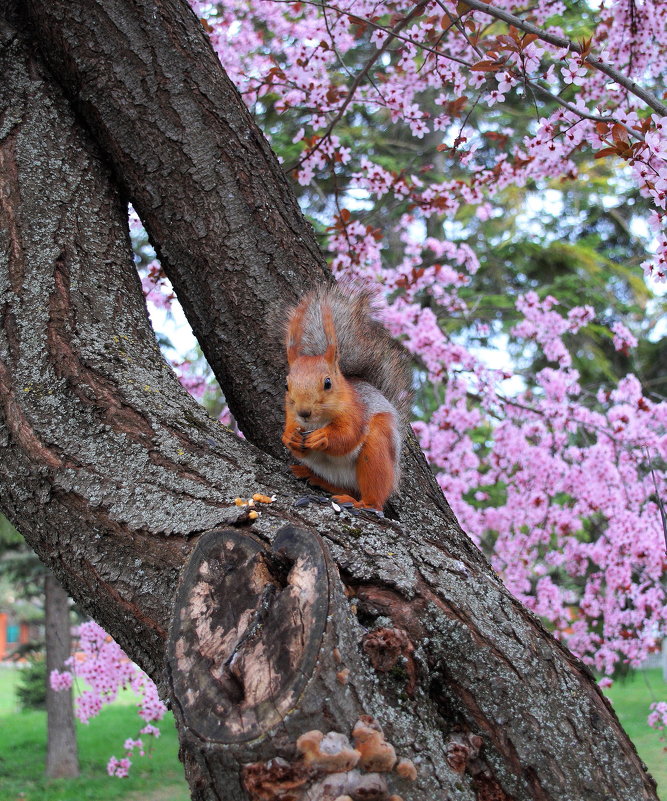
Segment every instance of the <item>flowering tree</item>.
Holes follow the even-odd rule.
[[[438,470],[438,480],[463,526],[485,550],[513,593],[552,625],[574,651],[601,672],[611,674],[620,663],[639,664],[663,637],[667,609],[662,581],[666,535],[661,513],[667,406],[629,374],[615,386],[584,388],[567,345],[581,329],[597,321],[591,305],[562,307],[557,298],[530,290],[515,297],[520,318],[511,329],[512,342],[539,352],[545,366],[523,380],[524,391],[506,391],[512,368],[490,369],[476,353],[474,332],[490,328],[468,291],[481,264],[467,242],[472,225],[461,221],[455,241],[446,237],[447,220],[467,220],[462,209],[475,209],[474,221],[490,217],[506,189],[560,178],[572,181],[593,159],[622,159],[641,196],[649,201],[644,213],[655,235],[654,253],[643,260],[644,273],[659,282],[667,279],[664,221],[667,198],[667,109],[655,93],[667,68],[667,8],[663,3],[618,1],[595,13],[544,0],[523,13],[516,2],[349,3],[193,2],[225,68],[269,131],[291,174],[307,190],[318,190],[327,200],[318,207],[306,190],[302,201],[320,220],[335,274],[378,284],[388,298],[385,319],[422,365],[425,385],[443,387],[437,402],[421,397],[424,419],[414,425],[426,456]],[[618,318],[606,329],[616,351],[628,356],[637,339]],[[380,126],[405,144],[400,169],[387,169],[389,149],[376,132]],[[532,113],[512,128],[495,112],[502,102],[524,103]],[[443,322],[450,315],[466,320],[453,337]],[[568,39],[568,23],[588,32],[583,40]]]
[[[282,173],[205,42],[203,27],[181,2],[113,4],[30,0],[28,24],[10,3],[8,20],[24,32],[3,39],[7,80],[2,101],[7,116],[2,214],[9,240],[2,281],[13,303],[2,308],[3,507],[72,592],[173,699],[192,797],[267,798],[360,795],[386,799],[399,791],[415,799],[456,792],[463,798],[567,798],[611,794],[628,799],[656,797],[635,753],[584,668],[507,592],[460,530],[412,442],[406,452],[404,484],[387,521],[339,519],[326,507],[291,507],[296,487],[269,454],[280,455],[280,352],[265,309],[285,306],[307,287],[328,277],[313,237],[297,210]],[[659,490],[650,496],[652,449],[664,457],[664,411],[629,378],[587,407],[564,341],[592,324],[592,310],[579,304],[560,315],[555,299],[528,290],[517,297],[516,341],[527,340],[548,364],[517,393],[504,389],[505,372],[485,367],[465,339],[447,330],[445,316],[460,314],[473,329],[476,314],[464,291],[481,269],[471,248],[437,227],[470,205],[481,224],[492,219],[499,190],[576,170],[584,142],[625,155],[659,176],[640,179],[639,190],[660,202],[661,105],[649,91],[653,61],[641,72],[643,90],[627,85],[639,56],[602,68],[590,43],[567,45],[545,16],[537,40],[524,19],[505,29],[480,21],[495,7],[471,3],[341,8],[270,4],[197,8],[245,96],[276,132],[275,115],[296,108],[293,167],[306,201],[317,196],[320,175],[332,191],[310,209],[334,256],[333,271],[380,282],[387,293],[386,321],[418,358],[424,380],[418,433],[453,503],[517,593],[589,659],[638,658],[656,636],[628,604],[635,603],[661,626],[663,599],[657,575]],[[180,391],[156,350],[129,266],[125,219],[116,186],[135,204],[249,445],[212,423]],[[480,126],[482,107],[510,101],[520,87],[564,108],[531,132],[510,160],[511,134]],[[398,172],[358,134],[371,117],[400,124],[399,143],[427,140],[441,172],[456,164],[455,177],[435,178],[423,157]],[[629,94],[608,111],[571,96],[554,100],[553,75],[571,91],[601,69]],[[361,753],[340,736],[350,732],[412,758],[419,770],[405,764],[389,778],[376,762],[353,766]],[[95,139],[82,132],[47,74],[22,47],[33,34]],[[258,490],[282,499],[255,520],[232,500]],[[612,545],[615,507],[646,534],[622,546]],[[382,228],[366,223],[364,206],[385,203]],[[620,351],[633,347],[632,332],[615,325]],[[665,20],[659,6],[647,4],[652,32]],[[572,600],[588,591],[582,618],[572,619]],[[354,152],[341,136],[343,120],[360,146]],[[656,114],[630,114],[635,95]],[[590,121],[595,132],[559,150]],[[114,168],[113,178],[99,161],[97,145]],[[616,497],[617,487],[632,495],[624,506]],[[332,77],[339,62],[350,83]],[[56,196],[55,215],[40,201]],[[178,596],[173,585],[185,563]]]
[[[130,688],[138,698],[138,714],[145,724],[139,731],[137,739],[127,738],[124,743],[126,755],[121,759],[111,756],[107,766],[108,774],[123,778],[128,775],[134,749],[143,756],[145,747],[141,737],[158,737],[161,731],[154,724],[162,719],[166,711],[165,705],[159,700],[156,686],[123,652],[117,644],[92,620],[79,626],[76,654],[72,655],[65,663],[67,670],[55,670],[50,673],[50,685],[56,690],[67,690],[71,688],[75,677],[86,683],[87,687],[75,699],[75,714],[81,722],[86,723],[100,712],[104,705],[112,703],[116,700],[121,689]]]

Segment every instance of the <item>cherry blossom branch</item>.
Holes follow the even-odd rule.
[[[396,28],[390,29],[385,26],[366,17],[355,15],[355,18],[374,29],[385,33],[393,38],[415,46],[439,58],[445,58],[467,67],[473,66],[470,62],[431,47],[423,42],[415,40],[409,37],[400,35],[400,33],[396,32]],[[351,12],[330,3],[325,3],[318,0],[300,0],[304,3],[322,9],[326,8],[330,10],[349,17]],[[272,0],[276,3],[289,4],[293,4],[294,0]]]
[[[640,133],[621,121],[612,116],[601,116],[590,113],[574,106],[559,96],[551,92],[532,80],[525,78],[525,83],[541,95],[552,100],[567,110],[577,115],[582,118],[597,122],[613,123],[621,125],[630,135],[640,141],[644,141],[644,136]]]
[[[605,118],[605,117],[581,110],[528,78],[524,71],[523,80],[524,84],[543,96],[552,100],[566,109],[582,118],[588,119],[597,122],[613,122],[622,125],[632,137],[644,142],[644,137],[636,131],[624,123],[610,116]],[[435,0],[442,9],[451,23],[450,27],[455,26],[464,37],[471,48],[483,59],[486,55],[479,46],[472,42],[461,22],[460,16],[456,18],[452,17],[443,0]]]
[[[339,122],[359,87],[375,62],[387,49],[397,34],[413,19],[418,16],[427,5],[430,0],[422,0],[388,32],[388,37],[371,57],[355,79],[338,111],[317,143],[297,162],[288,168],[287,173],[299,167],[317,151],[329,137],[335,126]],[[326,4],[319,4],[323,10]]]
[[[330,26],[327,14],[327,7],[322,4],[322,15],[331,46],[335,53],[342,70],[347,74],[349,78],[352,78],[352,73],[345,64],[343,59],[336,44],[334,36]]]
[[[653,483],[655,489],[656,501],[660,514],[666,549],[667,551],[667,513],[665,512],[665,508],[660,495],[660,491],[654,469],[651,466],[650,470]],[[648,449],[646,449],[646,454],[650,465],[651,460]]]
[[[528,33],[534,34],[543,41],[558,47],[561,47],[580,54],[584,53],[584,47],[566,38],[547,32],[536,26],[508,12],[479,0],[464,0],[465,4],[472,9],[480,11],[505,22]],[[591,55],[586,55],[583,60],[611,78],[617,83],[639,98],[655,111],[663,116],[667,116],[667,107],[651,92],[643,88],[601,59]]]
[[[439,58],[444,58],[470,68],[472,63],[408,37],[400,35],[400,31],[410,19],[414,18],[425,3],[420,3],[410,14],[391,29],[364,17],[357,17],[373,29],[386,33],[388,37],[383,45],[357,76],[343,104],[316,145],[299,160],[285,170],[289,172],[299,167],[316,152],[331,134],[335,126],[340,120],[360,84],[378,58],[392,40],[397,39],[413,45]],[[524,76],[524,83],[542,95],[582,118],[595,122],[616,123],[622,126],[631,136],[639,141],[644,141],[644,137],[625,123],[612,116],[596,115],[576,107],[564,99]],[[464,29],[460,28],[460,17],[453,18],[442,2],[438,2],[449,18],[451,23],[450,27],[456,27],[466,39],[471,48],[482,58],[485,54],[471,42]],[[323,10],[328,9],[344,15],[349,13],[334,5],[311,0],[305,0],[308,4],[317,6]],[[563,46],[571,45],[579,53],[580,47],[562,38]],[[279,2],[291,2],[291,0],[275,0]],[[547,37],[561,39],[548,34]],[[525,24],[533,29],[529,22]]]
[[[579,53],[583,52],[581,46],[565,38],[543,31],[539,28],[501,9],[488,5],[481,0],[464,0],[465,4],[476,10],[483,11],[529,33],[533,33],[546,42]],[[596,57],[589,56],[585,59],[593,66],[613,79],[656,111],[662,115],[667,115],[667,107],[651,92],[644,89],[615,69]],[[374,29],[380,30],[400,40],[414,45],[438,57],[444,58],[469,67],[474,66],[460,58],[433,48],[424,43],[402,36],[380,24],[369,19],[357,17]],[[572,106],[567,106],[564,100],[539,87],[541,92],[549,94],[557,102],[569,110],[594,121],[610,121],[612,118],[589,116]],[[341,14],[351,13],[329,3],[318,2],[314,0],[303,0],[308,4],[322,8],[326,7]],[[278,2],[290,3],[294,0],[274,0]],[[632,132],[635,137],[636,132]]]

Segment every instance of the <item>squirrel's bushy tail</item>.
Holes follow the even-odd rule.
[[[373,317],[374,310],[372,293],[340,285],[331,287],[320,287],[304,296],[298,305],[289,311],[287,324],[305,308],[301,329],[299,352],[304,355],[318,355],[324,353],[327,347],[322,316],[322,306],[327,304],[331,311],[337,338],[339,365],[344,377],[357,378],[374,385],[394,406],[405,421],[409,420],[411,397],[411,370],[405,349],[394,339],[383,325]]]

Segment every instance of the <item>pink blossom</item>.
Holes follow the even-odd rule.
[[[570,60],[566,67],[561,68],[561,73],[566,84],[573,84],[579,86],[583,86],[585,82],[587,74],[587,69],[574,60]]]
[[[638,343],[636,338],[621,322],[617,322],[612,325],[611,329],[614,334],[613,341],[615,349],[624,353],[627,355],[630,348],[636,347]]]
[[[498,82],[498,86],[497,88],[500,93],[505,93],[515,85],[516,79],[510,72],[504,71],[496,74],[496,79]]]
[[[651,712],[648,717],[648,725],[661,731],[667,728],[667,702],[655,702],[650,705]]]
[[[50,685],[53,690],[57,691],[70,689],[72,685],[72,674],[67,671],[52,670],[50,674]]]
[[[124,758],[119,760],[114,757],[111,757],[107,765],[107,773],[111,776],[115,776],[119,778],[125,778],[129,775],[129,770],[132,764],[130,759]]]
[[[501,93],[500,89],[492,89],[486,97],[486,101],[489,106],[492,106],[496,103],[501,102],[505,100],[505,96]]]
[[[481,220],[485,220],[489,219],[491,215],[492,209],[491,205],[489,203],[485,203],[478,206],[475,211],[476,216]]]
[[[115,642],[93,620],[80,625],[78,629],[78,650],[67,662],[71,672],[52,671],[50,679],[52,687],[57,690],[67,689],[71,686],[73,676],[81,679],[90,686],[75,699],[75,714],[80,721],[86,723],[100,712],[104,705],[114,702],[121,688],[131,688],[139,698],[138,714],[147,725],[142,727],[140,734],[159,736],[159,729],[152,724],[162,719],[167,709],[159,699],[156,686],[143,671],[134,665]],[[120,777],[127,777],[131,762],[128,755],[136,748],[143,756],[144,746],[142,739],[127,738],[123,744],[128,756],[121,760],[111,757],[107,766],[108,774]]]
[[[655,128],[647,133],[645,137],[645,142],[651,152],[663,160],[667,160],[667,117],[659,117],[655,115],[653,117]]]

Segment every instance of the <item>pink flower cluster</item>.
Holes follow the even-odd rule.
[[[140,734],[159,737],[159,729],[152,724],[162,719],[167,709],[159,699],[156,686],[125,654],[115,641],[93,620],[80,625],[78,629],[78,646],[74,654],[66,661],[67,671],[52,671],[50,678],[51,687],[56,691],[70,688],[74,677],[82,681],[88,687],[75,698],[75,714],[84,724],[99,713],[104,706],[116,700],[121,689],[131,689],[138,698],[138,715],[147,724],[141,729]],[[129,757],[135,747],[143,756],[144,748],[142,740],[127,739],[125,743],[126,758],[119,760],[112,756],[107,767],[109,775],[126,776],[131,764]]]
[[[52,670],[50,676],[50,685],[53,690],[58,691],[71,689],[72,684],[72,674],[68,671],[64,671]]]
[[[540,346],[549,361],[557,362],[561,368],[569,367],[573,361],[562,339],[563,334],[567,332],[575,333],[583,326],[592,321],[595,311],[589,306],[571,308],[566,319],[552,309],[559,304],[554,297],[548,296],[541,301],[535,292],[530,292],[518,299],[516,307],[524,316],[524,320],[513,329],[514,336],[535,340]]]
[[[590,311],[575,310],[566,317],[556,314],[553,299],[524,296],[517,304],[526,316],[513,333],[536,339],[548,359],[559,364],[537,373],[535,388],[509,396],[502,392],[502,377],[472,363],[447,384],[443,404],[429,420],[414,425],[428,459],[440,469],[438,479],[461,523],[481,546],[489,551],[494,566],[517,597],[551,624],[556,635],[566,640],[571,649],[601,672],[612,672],[619,660],[638,665],[667,632],[667,600],[661,579],[666,565],[665,540],[654,490],[664,495],[666,483],[654,466],[667,457],[667,403],[656,403],[645,397],[635,376],[628,376],[613,390],[600,390],[595,405],[584,397],[562,336],[590,318]],[[481,446],[478,434],[483,423],[478,407],[469,408],[469,396],[483,383],[492,388],[484,402],[496,419]],[[442,368],[428,366],[434,381],[439,378]],[[412,316],[405,330],[412,331]]]
[[[107,763],[107,771],[108,775],[120,778],[124,778],[128,777],[130,768],[132,763],[129,758],[118,759],[112,756]]]
[[[650,705],[651,711],[648,718],[648,722],[650,726],[662,732],[667,726],[667,702],[655,702]]]
[[[646,121],[644,101],[586,62],[584,55],[519,32],[499,33],[488,15],[479,11],[462,12],[454,0],[428,3],[422,13],[401,26],[415,8],[410,3],[372,0],[346,0],[329,5],[291,3],[190,0],[197,14],[204,19],[214,48],[251,109],[274,101],[277,113],[290,113],[301,125],[295,139],[304,148],[293,175],[304,186],[349,164],[349,189],[361,188],[378,197],[390,193],[415,205],[425,218],[433,214],[453,215],[463,202],[479,207],[508,185],[524,186],[528,181],[577,176],[576,153],[616,155],[627,162],[641,191],[663,215],[667,191],[667,142],[664,117],[656,112]],[[667,69],[667,5],[661,0],[645,0],[640,4],[612,0],[599,11],[599,22],[589,47],[626,76],[660,93],[660,79]],[[414,169],[395,176],[367,154],[357,156],[334,129],[336,121],[347,118],[353,123],[357,113],[407,129],[417,141],[440,130],[458,167],[467,168],[464,178],[435,184],[424,181]],[[474,157],[490,127],[465,124],[473,103],[492,110],[511,93],[523,93],[526,103],[540,103],[548,94],[560,104],[554,112],[540,120],[536,133],[518,142],[511,130],[500,132],[497,156],[480,161]],[[548,22],[564,8],[562,2],[539,0],[526,15],[517,0],[496,0],[493,5],[541,26],[551,34],[566,37],[568,32]],[[363,75],[353,74],[343,63],[368,41],[377,48]],[[666,244],[658,234],[655,255],[644,263],[646,272],[664,281]],[[332,247],[338,260],[357,251],[353,241],[345,248]],[[572,101],[561,99],[567,88],[577,90]],[[625,147],[634,142],[639,150]]]

